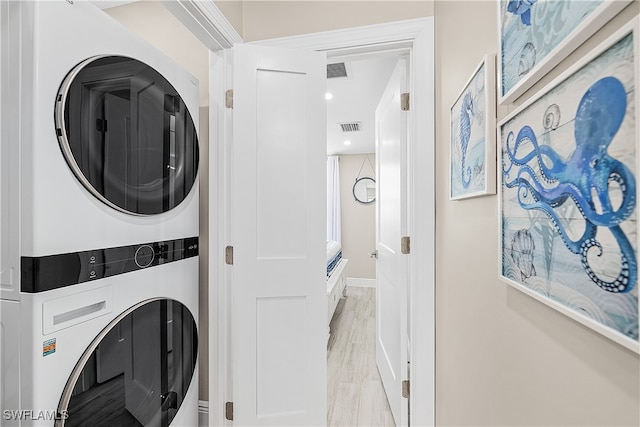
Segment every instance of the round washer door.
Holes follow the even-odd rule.
[[[58,419],[56,426],[130,427],[147,426],[162,427],[170,425],[183,403],[192,380],[197,360],[197,327],[194,319],[187,307],[175,300],[158,299],[138,304],[112,321],[89,346],[73,370],[63,392],[58,408]],[[197,405],[193,405],[193,410],[197,412]]]
[[[136,59],[119,56],[101,56],[87,59],[69,73],[60,87],[55,106],[56,131],[62,151],[71,169],[84,187],[104,203],[120,211],[137,215],[153,215],[169,211],[181,203],[187,196],[195,183],[198,167],[199,154],[197,134],[191,114],[175,88],[157,71]]]

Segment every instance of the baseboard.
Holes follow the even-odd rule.
[[[356,287],[360,287],[375,288],[376,286],[376,279],[358,278],[354,278],[348,277],[347,280],[347,286]]]
[[[198,407],[198,422],[199,426],[203,427],[205,426],[209,426],[209,402],[207,401],[199,400]]]

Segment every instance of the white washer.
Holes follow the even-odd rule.
[[[168,426],[198,426],[197,312],[189,308],[197,306],[197,295],[184,285],[197,281],[197,256],[179,262],[94,281],[73,292],[69,291],[72,287],[24,295],[20,302],[1,300],[2,321],[3,384],[2,426]]]
[[[91,3],[81,0],[53,0],[38,2],[0,2],[1,84],[0,213],[0,356],[2,425],[51,425],[54,417],[58,425],[197,425],[198,213],[198,81],[139,37],[133,35]]]

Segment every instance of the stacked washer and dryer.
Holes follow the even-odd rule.
[[[198,279],[198,84],[195,78],[91,4],[81,0],[54,0],[38,2],[0,2],[1,101],[0,192],[2,207],[0,218],[0,360],[2,377],[0,383],[1,425],[134,426],[197,425]]]

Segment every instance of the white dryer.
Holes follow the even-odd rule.
[[[197,425],[198,215],[198,83],[195,78],[86,0],[54,0],[37,2],[0,2],[1,83],[0,213],[0,404],[2,425],[77,425]]]

